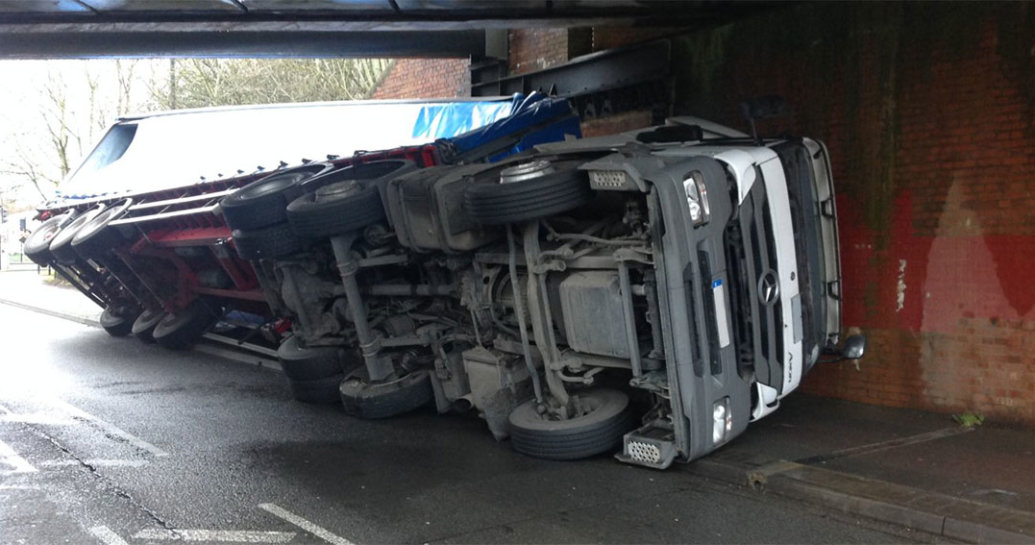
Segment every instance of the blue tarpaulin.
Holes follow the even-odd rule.
[[[512,101],[484,102],[461,102],[434,104],[422,107],[413,126],[412,138],[430,141],[462,134],[505,118],[510,115],[515,109],[518,100],[516,96]]]
[[[455,156],[496,161],[506,156],[524,151],[539,143],[560,141],[570,137],[577,138],[581,136],[579,119],[573,112],[566,99],[546,96],[535,91],[526,97],[517,93],[511,101],[512,109],[508,115],[496,121],[440,142]]]

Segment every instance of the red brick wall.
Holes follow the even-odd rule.
[[[397,59],[371,97],[375,99],[456,97],[470,97],[470,59],[441,59],[405,58]],[[567,29],[517,29],[509,32],[509,70],[511,75],[531,72],[566,62],[568,58],[569,41]]]
[[[563,28],[551,29],[517,29],[509,32],[509,73],[513,75],[532,72],[567,62],[568,58],[568,30]]]
[[[455,97],[470,97],[470,61],[466,59],[412,59],[397,59],[371,97],[377,99]],[[531,72],[566,62],[581,44],[572,43],[568,29],[517,29],[509,31],[509,70],[512,75]],[[620,132],[648,125],[650,121],[650,111],[639,111],[612,117],[592,120],[583,124],[583,133],[588,136]],[[637,29],[608,29],[603,40],[606,44],[631,43],[652,37],[658,31],[648,29],[647,34]],[[593,29],[593,40],[595,49],[599,29]]]
[[[469,97],[470,93],[469,59],[442,59],[405,58],[397,59],[371,97],[375,99],[435,98]]]
[[[838,193],[845,300],[845,326],[861,327],[870,337],[870,351],[857,367],[849,363],[818,367],[806,380],[805,390],[864,402],[950,411],[974,410],[999,419],[1035,423],[1035,54],[1035,6],[1027,4],[908,3],[806,4],[714,31],[675,41],[679,65],[694,67],[679,83],[677,108],[746,128],[736,111],[738,99],[777,93],[789,100],[791,117],[763,122],[763,129],[775,134],[784,130],[825,140],[830,147]]]

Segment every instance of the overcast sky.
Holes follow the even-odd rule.
[[[69,145],[69,162],[73,169],[83,153],[87,153],[102,133],[104,127],[116,118],[117,89],[116,60],[74,60],[16,61],[0,60],[0,170],[16,170],[29,160],[51,177],[59,177],[58,158],[48,137],[46,112],[54,110],[54,102],[47,97],[47,86],[58,89],[67,102],[65,121],[72,133],[79,135],[81,142]],[[131,63],[134,75],[132,112],[144,108],[148,97],[148,85],[156,68],[163,66],[165,61],[146,61],[121,61],[125,71]],[[39,196],[33,189],[16,191],[12,187],[25,181],[16,176],[0,173],[0,187],[5,199],[38,200]],[[93,78],[99,84],[91,104],[89,81]],[[49,122],[57,124],[59,117],[51,113]]]

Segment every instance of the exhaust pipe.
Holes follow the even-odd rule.
[[[470,411],[474,406],[474,401],[471,393],[454,400],[451,406],[453,412],[460,413],[464,413]]]

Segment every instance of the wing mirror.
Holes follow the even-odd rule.
[[[853,335],[846,338],[840,354],[841,359],[853,360],[862,358],[865,352],[867,344],[867,338],[863,335]]]
[[[834,363],[846,360],[857,360],[863,357],[867,344],[867,340],[865,336],[860,334],[855,334],[847,337],[840,349],[833,349],[826,352],[827,357],[820,360],[820,363]]]

